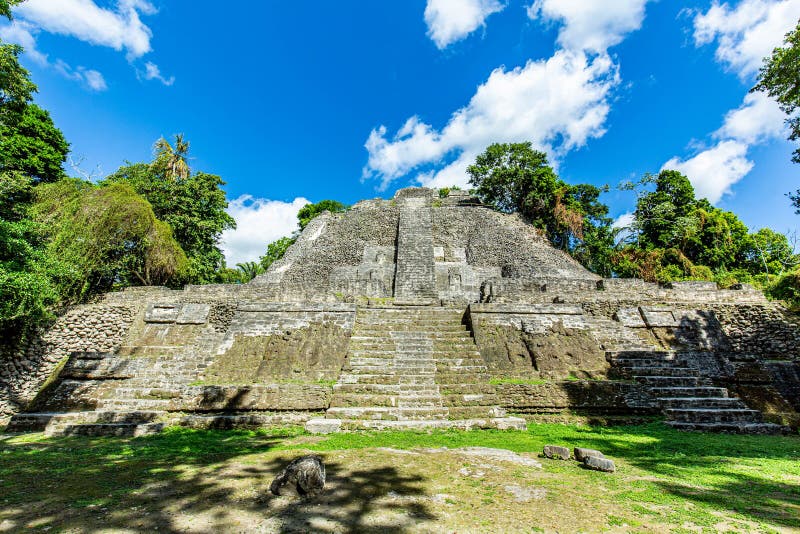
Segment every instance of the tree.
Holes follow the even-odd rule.
[[[33,193],[33,187],[30,179],[21,173],[0,172],[0,338],[9,341],[16,340],[28,326],[50,317],[49,308],[58,302],[60,297],[51,276],[57,272],[59,265],[43,253],[43,243],[38,226],[27,216]]]
[[[156,173],[160,174],[173,181],[188,179],[191,173],[188,163],[188,154],[190,143],[185,139],[184,134],[176,134],[174,147],[163,137],[158,140],[154,145],[155,159],[152,164]]]
[[[763,91],[776,100],[788,117],[786,122],[790,129],[789,139],[793,141],[800,140],[800,117],[794,113],[800,108],[800,20],[794,30],[786,34],[784,42],[785,46],[774,49],[771,56],[765,58],[764,64],[760,70],[757,85],[750,91]],[[800,164],[800,147],[794,151],[793,161]]]
[[[31,81],[29,72],[20,65],[18,58],[22,51],[22,46],[0,43],[0,120],[3,120],[4,115],[10,111],[19,112],[32,98],[32,94],[37,91],[35,84]]]
[[[264,272],[260,264],[253,261],[241,263],[236,264],[237,269],[241,272],[241,278],[244,282],[248,282]]]
[[[12,20],[11,7],[18,4],[24,0],[0,0],[0,16],[5,16],[8,20]]]
[[[296,237],[283,237],[269,244],[268,244],[266,253],[258,259],[261,268],[264,272],[276,261],[282,258],[289,247],[296,241]]]
[[[789,140],[794,141],[800,140],[800,116],[797,112],[800,108],[800,20],[794,30],[786,34],[784,42],[785,46],[774,49],[771,56],[765,58],[764,64],[760,70],[757,85],[750,91],[763,91],[776,100],[787,116],[786,123],[790,129]],[[800,214],[800,188],[795,193],[788,195],[796,209],[796,213]],[[800,147],[794,150],[792,160],[796,163],[800,163]]]
[[[148,200],[157,218],[167,223],[172,229],[174,237],[188,257],[188,268],[184,271],[185,279],[174,279],[172,283],[211,283],[217,280],[217,271],[224,266],[224,257],[219,245],[222,233],[228,229],[235,228],[235,220],[225,211],[228,205],[223,188],[224,183],[219,176],[198,172],[186,175],[179,164],[167,160],[167,152],[157,152],[153,162],[130,164],[122,167],[116,172],[105,179],[103,183],[115,183],[124,182],[130,184],[134,190]],[[178,135],[172,157],[186,161],[188,142]]]
[[[149,203],[128,184],[118,183],[96,185],[76,179],[65,179],[58,182],[36,186],[33,216],[46,230],[48,256],[58,258],[69,266],[69,273],[58,281],[62,298],[65,302],[80,302],[90,295],[107,291],[119,286],[167,284],[186,268],[187,260],[168,225],[157,219]]]
[[[69,145],[61,132],[54,124],[48,112],[34,104],[27,104],[18,112],[11,111],[3,114],[0,120],[0,170],[11,171],[20,171],[29,176],[37,183],[53,182],[62,179],[65,175],[62,166],[69,151]]]
[[[506,213],[516,212],[521,214],[533,225],[543,230],[553,245],[572,254],[588,268],[600,274],[611,274],[610,257],[614,239],[607,206],[599,201],[599,196],[608,189],[585,184],[570,185],[561,180],[548,164],[546,154],[532,149],[531,142],[507,144],[493,144],[486,149],[467,170],[476,194],[482,202]]]
[[[299,226],[301,231],[317,216],[326,211],[333,213],[346,212],[349,208],[349,206],[334,200],[323,200],[316,203],[306,205],[300,209],[297,215],[299,222]]]

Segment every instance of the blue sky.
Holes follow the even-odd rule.
[[[15,25],[0,25],[0,39],[22,43],[28,51],[23,58],[40,90],[36,100],[49,111],[72,145],[72,158],[83,175],[100,178],[128,161],[147,161],[156,138],[183,132],[191,142],[192,168],[222,175],[239,229],[224,236],[229,264],[258,258],[270,241],[292,231],[297,210],[304,202],[331,198],[351,203],[364,198],[389,197],[400,187],[420,184],[436,186],[467,183],[463,168],[491,141],[529,141],[549,153],[561,176],[570,183],[616,184],[668,166],[686,172],[699,191],[720,207],[734,211],[752,228],[767,226],[779,231],[796,230],[800,223],[784,194],[800,186],[779,109],[760,94],[747,96],[761,61],[800,17],[800,0],[673,1],[667,0],[462,0],[327,2],[250,2],[233,8],[210,2],[149,0],[29,0],[17,8]],[[633,197],[613,190],[603,198],[616,218],[633,210]]]

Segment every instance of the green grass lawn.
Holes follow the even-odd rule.
[[[477,431],[385,432],[308,436],[298,427],[260,431],[201,431],[171,429],[159,435],[132,439],[112,438],[46,438],[39,434],[2,437],[0,441],[0,532],[29,528],[84,532],[102,525],[112,530],[210,531],[255,529],[261,519],[308,512],[293,504],[278,511],[270,507],[265,489],[284,462],[303,451],[319,451],[329,466],[329,478],[336,478],[342,503],[360,503],[347,517],[331,514],[327,520],[347,530],[370,530],[367,516],[380,513],[379,501],[390,491],[417,495],[413,511],[409,500],[387,505],[385,513],[402,513],[417,519],[395,531],[493,531],[492,525],[506,524],[506,530],[525,524],[532,530],[703,531],[800,531],[800,437],[718,435],[676,432],[657,422],[645,425],[621,427],[586,427],[549,424],[530,425],[528,432]],[[509,449],[521,453],[538,453],[549,443],[600,449],[617,463],[618,473],[606,474],[580,469],[576,463],[541,459],[543,470],[497,469],[479,480],[457,476],[458,463],[400,454],[400,449],[479,446]],[[541,488],[548,496],[537,514],[532,504],[514,505],[502,491],[505,481]],[[437,493],[449,495],[443,502],[420,504],[419,498]],[[592,512],[587,520],[574,514],[583,507]],[[547,516],[548,509],[563,507],[563,512]],[[484,525],[483,518],[499,515]]]

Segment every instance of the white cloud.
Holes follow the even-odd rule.
[[[608,56],[602,55],[591,60],[582,53],[559,51],[547,61],[529,61],[525,66],[507,70],[502,67],[494,70],[465,107],[454,112],[445,126],[439,131],[414,115],[393,136],[388,137],[385,125],[374,129],[365,144],[370,157],[364,171],[365,178],[380,178],[384,187],[393,180],[425,165],[444,167],[421,175],[418,180],[428,186],[465,185],[467,180],[463,169],[492,142],[510,142],[531,141],[536,147],[556,156],[583,145],[590,139],[603,135],[609,108],[607,99],[611,90],[619,81],[617,69]]]
[[[222,247],[228,267],[233,267],[237,263],[255,261],[266,252],[267,245],[271,242],[290,234],[298,228],[297,212],[310,201],[304,198],[297,198],[290,202],[286,202],[252,197],[251,195],[243,195],[229,203],[227,212],[236,220],[237,228],[223,233],[222,238]]]
[[[37,49],[35,35],[38,30],[29,23],[22,21],[14,21],[11,25],[0,26],[0,39],[22,46],[24,50],[24,54],[37,64],[43,67],[52,67],[64,77],[78,82],[93,91],[99,92],[107,90],[107,85],[103,76],[99,71],[79,66],[76,70],[62,60],[57,59],[51,64],[48,56]]]
[[[712,147],[699,153],[692,158],[682,161],[676,157],[669,160],[662,168],[676,170],[686,175],[694,186],[697,198],[706,198],[713,204],[719,201],[723,195],[729,192],[731,186],[743,178],[753,168],[753,164],[747,157],[748,144],[733,140],[723,140]]]
[[[48,56],[39,51],[36,47],[36,42],[34,34],[36,30],[31,24],[19,21],[15,21],[9,25],[0,26],[0,39],[6,42],[16,44],[22,46],[26,55],[37,64],[44,66],[49,65]]]
[[[645,14],[645,6],[649,0],[536,0],[528,9],[528,16],[532,19],[540,18],[547,22],[562,23],[558,37],[558,44],[565,49],[590,51],[597,53],[603,53],[610,47],[620,43],[627,34],[640,28]]]
[[[752,144],[782,137],[784,133],[784,126],[785,115],[776,102],[763,92],[747,93],[742,105],[738,108],[727,113],[722,127],[714,134],[716,138],[737,140],[748,144]]]
[[[612,225],[613,228],[626,228],[630,226],[635,220],[633,212],[626,212],[617,217],[613,222]]]
[[[720,3],[716,0],[706,13],[697,13],[694,19],[694,37],[696,45],[705,45],[716,41],[718,47],[715,53],[716,59],[744,79],[756,73],[761,66],[763,58],[771,54],[773,49],[782,44],[785,34],[794,28],[800,18],[800,0],[742,0],[734,9],[727,3]]]
[[[151,62],[147,62],[145,65],[145,69],[144,78],[148,80],[156,79],[166,86],[170,86],[174,84],[175,80],[174,75],[166,79],[161,73],[159,67],[155,64]]]
[[[99,91],[103,91],[107,89],[107,85],[103,76],[101,73],[95,70],[89,69],[82,71],[83,76],[86,83],[92,90]]]
[[[149,2],[142,0],[119,0],[113,10],[99,7],[93,0],[28,0],[14,9],[14,14],[50,33],[71,36],[92,44],[109,47],[120,51],[125,50],[129,59],[135,59],[151,51],[152,31],[140,20],[140,14],[154,14],[156,9]]]
[[[498,0],[428,0],[424,14],[425,21],[428,27],[428,35],[434,42],[439,49],[445,49],[448,45],[463,39],[483,25],[489,15],[503,10],[506,6]]]

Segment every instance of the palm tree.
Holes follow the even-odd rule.
[[[156,158],[155,163],[164,168],[165,174],[170,180],[186,180],[190,175],[190,169],[188,163],[188,154],[190,143],[185,139],[184,134],[177,134],[175,137],[175,143],[174,148],[163,136],[155,143],[154,148]]]
[[[246,281],[250,281],[260,274],[264,271],[258,263],[253,261],[243,263],[237,263],[236,266],[241,272]]]

